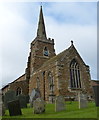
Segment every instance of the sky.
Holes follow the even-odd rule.
[[[70,41],[73,40],[75,46],[85,63],[90,66],[91,79],[97,80],[97,2],[43,2],[42,4],[45,23],[47,33],[47,37],[54,38],[55,42],[55,49],[57,54],[68,48],[71,44]],[[30,44],[35,37],[36,37],[39,15],[40,5],[42,3],[36,2],[3,2],[5,3],[0,3],[0,69],[0,75],[1,73],[0,84],[2,81],[2,86],[3,86],[13,81],[19,77],[21,75],[25,73],[25,69],[27,64],[27,60],[29,55],[30,48]]]

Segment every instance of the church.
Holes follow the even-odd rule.
[[[40,8],[40,12],[38,25],[37,34],[35,38],[31,43],[30,52],[28,59],[27,66],[25,70],[25,74],[24,74],[17,79],[11,83],[10,83],[2,89],[4,95],[8,90],[14,90],[16,93],[16,95],[24,94],[25,95],[30,95],[33,89],[39,89],[42,98],[46,101],[51,101],[56,97],[54,96],[63,95],[65,98],[72,97],[76,98],[79,92],[87,94],[88,98],[92,96],[92,92],[91,79],[89,66],[85,64],[85,63],[74,46],[73,41],[71,41],[71,43],[70,47],[66,49],[62,52],[57,55],[56,55],[54,47],[54,39],[48,38],[47,38],[45,26],[43,13],[42,9],[42,5]]]

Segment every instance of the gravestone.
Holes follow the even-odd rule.
[[[7,103],[13,100],[16,100],[16,95],[15,91],[13,91],[9,90],[9,91],[5,93],[4,98],[4,104],[6,108],[8,108]]]
[[[10,116],[15,116],[22,115],[21,109],[20,106],[19,100],[14,100],[9,102],[8,103],[8,108]]]
[[[2,116],[2,102],[0,100],[0,116]]]
[[[5,113],[5,109],[4,105],[2,101],[2,91],[0,89],[0,116],[3,116]]]
[[[37,98],[33,103],[34,110],[34,114],[40,114],[44,112],[45,112],[45,103],[43,99],[41,98]]]
[[[86,108],[88,105],[87,96],[84,94],[80,94],[79,92],[78,97],[79,105],[79,109],[82,108]]]
[[[26,96],[21,94],[22,95],[17,96],[17,100],[18,99],[20,103],[20,107],[23,108],[27,108],[27,101]]]
[[[65,100],[63,96],[57,96],[55,100],[55,110],[56,112],[65,110]]]
[[[0,116],[4,116],[5,114],[5,107],[2,101],[0,101]]]
[[[40,91],[37,89],[33,89],[30,96],[30,104],[32,108],[33,106],[33,104],[34,100],[35,100],[40,97],[41,97]]]
[[[94,93],[95,99],[95,103],[98,108],[99,106],[99,85],[95,86],[93,86]]]

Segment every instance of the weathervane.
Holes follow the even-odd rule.
[[[42,7],[42,2],[40,2],[40,6]]]

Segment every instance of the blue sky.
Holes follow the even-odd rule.
[[[47,36],[55,39],[55,46],[56,52],[57,54],[61,52],[70,46],[70,41],[73,40],[76,47],[81,56],[84,60],[86,64],[90,65],[91,74],[91,78],[93,79],[97,79],[97,63],[96,65],[97,59],[97,3],[95,2],[62,2],[64,3],[58,2],[44,2],[46,3],[42,3],[43,7],[44,17],[46,26]],[[8,83],[14,80],[18,77],[25,72],[25,69],[30,49],[30,44],[32,41],[36,36],[37,27],[39,14],[40,4],[41,3],[33,2],[18,2],[14,3],[8,2],[10,3],[1,3],[0,6],[0,32],[1,36],[0,40],[1,44],[1,50],[2,50],[0,54],[2,62],[2,69],[0,72],[2,75],[2,83],[3,85]]]
[[[50,16],[54,18],[56,21],[60,23],[60,24],[64,22],[67,23],[74,23],[75,21],[75,24],[96,24],[96,11],[97,7],[96,9],[97,3],[95,2],[66,2],[61,3],[59,2],[44,2],[43,4],[42,2],[44,12],[46,16]],[[31,23],[33,22],[33,20],[34,18],[36,23],[37,21],[38,16],[39,12],[39,5],[42,3],[38,3],[34,2],[36,3],[31,2],[27,3],[28,2],[22,3],[24,2],[18,3],[18,2],[16,3],[7,3],[5,4],[6,8],[7,8],[12,11],[19,14],[19,16],[21,16],[26,20]],[[36,14],[33,13],[33,7],[35,10]],[[83,21],[82,17],[83,18],[86,17],[86,21],[85,18]],[[49,9],[52,7],[54,9]],[[87,18],[86,16],[87,14]],[[74,13],[76,14],[73,14]]]

